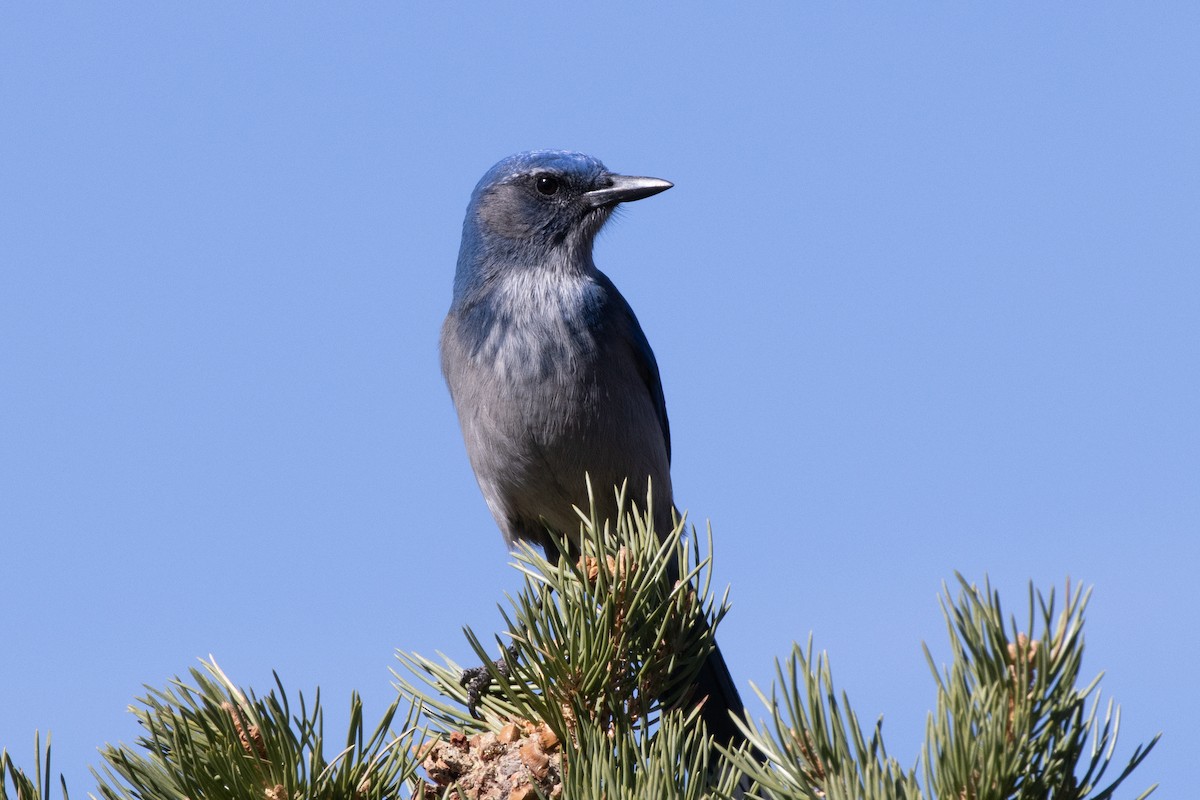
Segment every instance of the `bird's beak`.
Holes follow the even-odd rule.
[[[646,198],[671,188],[673,183],[659,178],[610,175],[611,184],[603,188],[587,192],[581,196],[593,207],[607,206]]]

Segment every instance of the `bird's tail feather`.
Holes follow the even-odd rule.
[[[745,737],[730,717],[731,713],[740,718],[744,716],[744,707],[720,648],[714,645],[697,678],[695,698],[704,702],[701,714],[709,732],[719,744],[735,747],[744,741]]]
[[[713,648],[702,667],[696,679],[696,691],[692,694],[693,702],[703,701],[701,716],[709,732],[719,744],[734,748],[745,741],[745,737],[730,717],[730,713],[744,719],[744,706],[729,669],[717,643],[713,641]],[[656,514],[656,531],[675,530],[680,514],[671,504],[655,507],[667,510]],[[678,583],[681,577],[680,565],[673,560],[668,565],[667,573],[672,583]]]

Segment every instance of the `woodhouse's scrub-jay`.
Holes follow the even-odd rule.
[[[668,417],[655,356],[632,310],[610,279],[593,264],[593,239],[619,203],[650,197],[673,186],[662,179],[616,175],[593,157],[568,151],[533,151],[504,158],[481,178],[471,197],[465,218],[451,306],[441,333],[441,363],[458,415],[470,461],[486,501],[507,542],[525,541],[541,545],[552,559],[558,554],[546,537],[547,528],[571,537],[580,527],[571,505],[588,508],[585,472],[592,478],[598,509],[613,516],[612,488],[628,480],[632,488],[652,483],[655,528],[661,536],[673,529]],[[708,698],[702,711],[710,732],[726,744],[741,737],[728,715],[744,709],[719,650],[714,650],[699,676],[699,696]]]

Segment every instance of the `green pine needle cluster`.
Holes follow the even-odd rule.
[[[1062,606],[1030,588],[1026,615],[1006,618],[997,592],[958,579],[957,593],[942,597],[952,661],[940,668],[926,649],[936,692],[919,761],[907,768],[886,754],[881,720],[864,731],[845,694],[835,690],[829,660],[808,642],[794,647],[768,693],[757,690],[767,718],[739,721],[749,743],[734,750],[713,745],[697,712],[692,687],[728,605],[710,592],[711,535],[704,542],[680,520],[675,535],[661,541],[651,528],[652,511],[639,512],[621,498],[625,512],[613,523],[582,512],[580,542],[552,564],[530,548],[514,554],[524,586],[502,611],[506,632],[487,644],[468,629],[467,640],[490,672],[491,686],[471,712],[457,663],[400,652],[396,699],[375,725],[366,724],[360,697],[351,697],[349,730],[343,739],[326,740],[320,694],[291,704],[281,682],[262,698],[239,688],[210,660],[164,689],[150,689],[133,710],[145,732],[133,745],[107,746],[102,768],[94,771],[97,800],[359,800],[457,798],[680,799],[937,800],[1110,800],[1148,754],[1158,737],[1123,761],[1115,758],[1120,713],[1111,701],[1101,703],[1097,679],[1081,683],[1082,623],[1089,593],[1068,587]],[[54,789],[49,744],[36,740],[32,775],[17,766],[6,750],[0,757],[0,800],[49,800]]]
[[[743,729],[763,759],[736,752],[730,758],[758,785],[752,796],[778,800],[921,799],[958,800],[1071,798],[1081,800],[1108,800],[1158,741],[1137,747],[1116,776],[1105,785],[1102,780],[1115,755],[1119,712],[1110,700],[1100,720],[1099,676],[1080,688],[1083,616],[1088,595],[1080,589],[1069,592],[1064,608],[1056,613],[1054,592],[1047,598],[1029,588],[1029,613],[1022,623],[1004,617],[999,596],[988,584],[982,590],[960,577],[957,599],[946,589],[942,600],[953,656],[952,664],[940,672],[927,648],[926,655],[937,687],[936,710],[929,715],[921,760],[909,770],[886,754],[880,719],[866,735],[845,694],[835,690],[828,658],[823,654],[814,657],[811,638],[806,649],[796,645],[786,668],[777,665],[777,684],[769,696],[758,693],[771,715],[770,725],[748,723]],[[1154,791],[1152,787],[1135,796],[1140,800]]]
[[[502,691],[484,697],[477,711],[489,727],[513,717],[546,721],[564,739],[581,720],[610,732],[627,727],[642,730],[656,719],[661,706],[682,706],[714,642],[711,625],[725,616],[725,605],[716,608],[709,594],[708,562],[699,562],[696,536],[674,536],[661,543],[643,514],[627,512],[615,528],[596,521],[594,512],[581,516],[580,552],[562,555],[554,566],[529,546],[519,546],[513,566],[524,575],[524,586],[507,609],[501,608],[509,641],[498,638],[495,651],[487,646],[469,629],[465,632],[480,662],[491,666],[493,680]],[[453,705],[429,703],[429,711],[448,729],[466,730],[475,724],[463,711],[468,695],[459,684],[460,666],[448,661],[440,664],[401,652],[398,657],[437,695],[453,699]],[[420,690],[398,674],[400,691],[413,697]],[[500,651],[505,669],[490,661]],[[678,565],[682,578],[671,579]]]
[[[508,639],[497,639],[501,664],[489,661],[495,654],[470,630],[465,631],[479,661],[489,665],[497,692],[484,696],[473,719],[464,709],[468,692],[460,685],[461,665],[398,653],[412,679],[396,672],[398,690],[405,696],[426,696],[425,711],[440,732],[492,730],[512,719],[545,721],[560,741],[569,743],[561,795],[568,798],[709,798],[718,788],[731,793],[738,777],[730,762],[719,760],[704,730],[692,691],[698,673],[714,645],[713,630],[728,609],[724,602],[716,606],[710,592],[709,559],[701,559],[698,538],[680,521],[674,535],[661,540],[651,527],[652,509],[639,514],[619,495],[619,506],[626,510],[614,525],[598,519],[595,509],[582,515],[578,552],[563,552],[555,565],[527,546],[515,552],[515,567],[524,575],[524,586],[503,613]]]

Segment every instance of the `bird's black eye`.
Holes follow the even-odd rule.
[[[552,196],[559,192],[561,183],[559,179],[549,174],[542,174],[535,177],[535,187],[538,192],[545,196]]]

